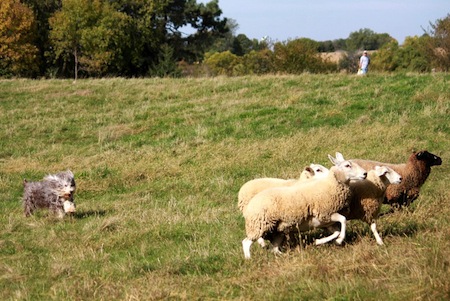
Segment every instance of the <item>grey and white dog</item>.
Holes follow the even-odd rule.
[[[27,217],[33,214],[36,209],[47,208],[61,218],[67,213],[71,213],[75,212],[75,207],[74,195],[76,188],[74,174],[69,170],[55,174],[46,175],[43,180],[38,182],[29,182],[24,179],[24,190],[23,199],[24,213]]]

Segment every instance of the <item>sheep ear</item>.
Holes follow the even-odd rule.
[[[345,160],[343,156],[340,152],[336,152],[336,159],[340,162],[346,161]]]
[[[308,172],[312,175],[316,174],[315,173],[314,170],[310,167],[308,166],[307,168],[306,166],[304,170]]]
[[[375,166],[375,168],[374,168],[378,177],[380,177],[384,175],[388,172],[388,169],[384,166]]]
[[[337,161],[335,158],[328,154],[328,157],[331,162],[332,163],[334,164],[332,165],[337,165],[338,162]]]
[[[416,155],[417,160],[418,159],[422,159],[423,156],[424,158],[424,153],[426,152],[420,151],[422,152],[418,152]]]

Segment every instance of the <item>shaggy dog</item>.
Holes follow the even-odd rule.
[[[24,213],[27,217],[33,214],[36,209],[42,208],[46,208],[56,214],[60,218],[64,217],[65,213],[71,213],[75,212],[74,194],[76,189],[75,179],[73,173],[69,170],[52,175],[48,175],[44,177],[43,181],[37,182],[29,182],[24,179],[24,190],[23,199]]]

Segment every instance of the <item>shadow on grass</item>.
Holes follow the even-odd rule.
[[[110,210],[88,210],[86,211],[82,211],[80,212],[78,211],[73,214],[72,215],[73,218],[77,219],[81,219],[88,218],[94,216],[104,216],[112,211]]]
[[[383,227],[377,227],[383,229],[377,229],[382,237],[394,236],[401,237],[412,237],[422,228],[421,224],[412,220],[407,221],[395,221],[383,223]],[[313,246],[316,239],[322,238],[331,234],[327,229],[317,229],[302,233],[294,232],[287,235],[282,248],[292,249],[300,247],[301,248],[308,246]],[[346,235],[344,242],[344,244],[354,244],[362,238],[360,237],[370,237],[374,239],[372,231],[370,229],[369,225],[361,222],[351,222],[347,224]]]

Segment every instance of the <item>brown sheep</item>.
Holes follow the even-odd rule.
[[[392,184],[399,184],[402,180],[401,176],[391,168],[384,166],[376,166],[374,170],[369,170],[366,180],[349,183],[352,193],[349,209],[348,207],[340,213],[345,216],[349,220],[361,220],[369,224],[378,245],[382,245],[383,244],[382,240],[377,231],[375,221],[378,217],[387,187]]]
[[[386,195],[384,201],[385,204],[390,204],[392,208],[400,208],[405,205],[409,206],[419,195],[420,188],[424,183],[428,177],[431,171],[431,166],[441,165],[443,159],[425,150],[412,153],[406,163],[400,164],[392,164],[360,159],[355,159],[349,160],[358,164],[362,167],[368,170],[372,169],[376,166],[386,166],[391,168],[401,175],[403,180],[400,184],[393,184],[389,185],[386,191]]]

